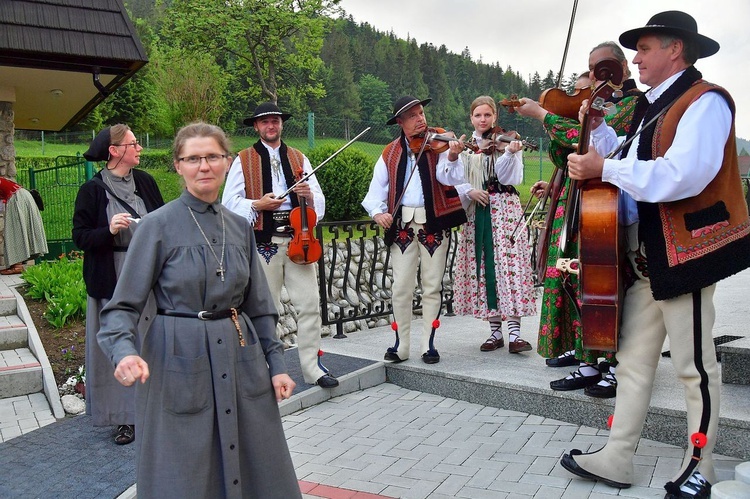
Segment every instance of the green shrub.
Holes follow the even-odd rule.
[[[367,192],[372,175],[374,164],[366,154],[359,150],[350,147],[342,152],[316,172],[316,176],[320,184],[326,199],[326,221],[333,221],[356,220],[365,217],[366,213],[361,204]],[[329,145],[325,145],[312,150],[307,154],[314,169],[339,148]]]
[[[48,308],[44,315],[45,319],[56,328],[62,328],[68,320],[75,317],[84,318],[86,313],[87,296],[82,274],[83,259],[78,252],[73,252],[69,255],[62,255],[57,261],[46,261],[29,267],[23,272],[22,277],[28,284],[26,295],[32,299],[48,301]]]

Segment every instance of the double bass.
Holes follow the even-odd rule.
[[[566,213],[566,227],[570,228],[578,216],[578,238],[579,250],[578,267],[581,295],[580,313],[583,330],[583,348],[604,351],[617,351],[619,330],[624,294],[623,263],[625,256],[624,229],[619,207],[619,188],[604,182],[599,178],[577,182],[572,180],[569,201],[579,199],[579,206],[570,205]],[[592,93],[581,127],[577,153],[582,155],[587,153],[593,119],[606,115],[606,102],[621,86],[623,72],[621,64],[614,59],[605,59],[596,63],[594,70],[597,81],[602,82]],[[580,196],[573,195],[576,188]]]

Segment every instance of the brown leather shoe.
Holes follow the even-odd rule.
[[[6,269],[0,270],[0,275],[12,275],[19,274],[23,273],[24,269],[24,267],[22,263],[16,263],[18,264],[14,264]]]
[[[517,339],[508,343],[508,349],[510,353],[518,353],[532,350],[532,347],[530,343],[518,337]]]
[[[501,337],[498,339],[491,335],[480,347],[480,351],[487,352],[496,350],[504,346],[504,339]]]

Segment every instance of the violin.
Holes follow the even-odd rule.
[[[539,146],[533,142],[528,140],[521,140],[521,136],[515,131],[507,131],[499,126],[495,126],[483,134],[482,139],[473,139],[467,146],[477,153],[491,154],[496,152],[503,153],[507,145],[513,141],[521,141],[525,151],[534,151],[538,150]]]
[[[559,88],[550,88],[543,91],[539,98],[539,105],[547,111],[556,115],[573,119],[578,120],[578,113],[583,101],[590,98],[592,91],[590,87],[576,89],[571,95]],[[515,112],[515,108],[522,105],[516,94],[511,96],[498,102],[499,105],[503,107],[510,113]]]
[[[311,228],[315,226],[317,222],[317,216],[313,208],[307,206],[305,198],[300,196],[300,205],[291,210],[289,216],[289,222],[294,231],[294,235],[287,248],[287,255],[291,261],[297,264],[305,265],[317,262],[322,257],[322,246],[319,240],[316,239]]]
[[[431,151],[437,153],[441,153],[449,150],[449,141],[459,141],[459,139],[452,135],[447,135],[447,130],[439,127],[429,127],[427,130],[409,139],[409,148],[415,155],[422,151]]]
[[[507,132],[497,125],[488,131],[489,135],[488,137],[477,142],[473,139],[469,141],[461,140],[452,135],[447,135],[445,129],[441,128],[429,128],[421,134],[414,137],[409,140],[409,147],[412,152],[418,154],[422,149],[440,153],[448,150],[450,141],[457,141],[474,152],[479,153],[491,154],[495,152],[503,153],[506,145],[513,141],[520,140],[521,136],[515,131]],[[522,143],[525,150],[538,150],[538,145],[530,141],[522,140]]]

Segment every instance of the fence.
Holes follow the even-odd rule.
[[[307,117],[293,117],[284,123],[284,141],[306,153],[317,146],[325,144],[341,146],[369,126],[370,130],[351,148],[357,148],[369,156],[374,164],[382,152],[383,146],[398,136],[400,128],[396,125],[386,125],[381,122],[370,122],[355,120],[321,117],[309,112]],[[14,133],[16,140],[26,140],[39,142],[39,149],[32,154],[36,156],[52,155],[53,146],[65,146],[66,156],[84,152],[95,135],[96,131],[48,132],[18,130]],[[549,142],[547,137],[530,139],[541,147],[538,152],[525,154],[525,179],[548,179],[551,175],[551,164],[547,158],[546,152]],[[234,131],[230,136],[235,152],[248,147],[257,140],[257,135],[252,127],[243,127]],[[135,131],[138,141],[147,150],[170,150],[172,143],[172,138],[159,137]],[[519,133],[525,137],[524,122],[519,120]],[[456,131],[457,135],[461,135],[462,131]]]
[[[91,177],[90,165],[87,173],[87,162],[81,156],[58,156],[53,167],[37,169],[19,170],[17,177],[19,183],[29,188],[38,190],[44,202],[44,209],[41,213],[45,229],[49,250],[46,258],[54,259],[59,255],[75,249],[71,235],[73,207],[80,185]]]

